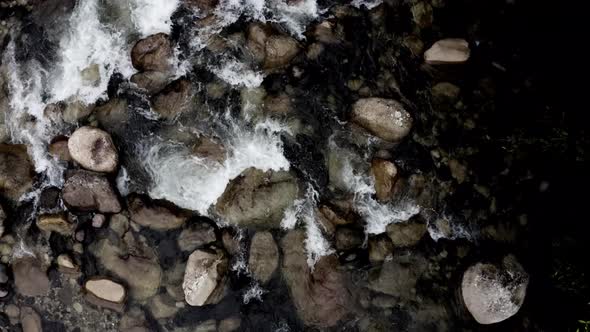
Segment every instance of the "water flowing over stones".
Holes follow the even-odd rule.
[[[514,256],[506,256],[503,260],[501,265],[478,263],[468,268],[464,273],[461,285],[463,299],[467,308],[479,324],[493,324],[503,321],[516,314],[522,305],[524,301],[529,280],[529,276]]]

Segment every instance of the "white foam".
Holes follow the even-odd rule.
[[[179,5],[179,0],[130,0],[131,18],[142,37],[162,32],[168,34],[170,33],[172,23],[170,18]]]
[[[246,291],[243,295],[243,304],[247,304],[252,301],[255,300],[262,302],[262,295],[263,295],[268,292],[268,291],[262,288],[258,283],[255,282],[251,284],[251,285]]]
[[[144,157],[147,169],[153,177],[153,187],[149,190],[152,197],[166,199],[181,207],[197,211],[203,215],[208,215],[208,209],[223,193],[228,183],[248,168],[253,167],[264,171],[273,170],[289,169],[289,163],[283,154],[282,144],[278,131],[274,131],[277,125],[269,120],[255,126],[254,130],[247,130],[245,124],[231,123],[229,135],[224,143],[229,155],[223,164],[212,163],[191,155],[187,148],[168,142],[154,142],[146,149]]]
[[[271,1],[274,7],[272,11],[273,16],[273,20],[284,26],[288,31],[299,39],[303,39],[305,38],[303,34],[308,24],[319,17],[319,12],[316,0],[308,0],[298,1],[290,5],[287,1],[279,0],[277,1]]]
[[[383,0],[353,0],[351,3],[351,5],[357,8],[361,8],[363,5],[365,6],[370,10],[382,4],[383,2]]]
[[[264,75],[261,73],[248,68],[245,64],[235,59],[224,61],[219,67],[210,68],[219,78],[220,78],[233,86],[241,86],[249,88],[254,88],[261,85],[264,79]]]

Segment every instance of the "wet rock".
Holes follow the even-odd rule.
[[[418,275],[420,267],[415,267],[409,264],[403,264],[394,260],[383,262],[382,267],[369,277],[369,283],[368,288],[374,291],[397,297],[403,299],[407,300],[415,298],[415,289],[419,274]]]
[[[177,307],[174,299],[167,294],[163,293],[155,296],[151,298],[148,304],[148,308],[154,318],[159,319],[172,317],[181,309]]]
[[[180,79],[171,83],[167,86],[157,95],[152,98],[152,107],[154,111],[160,115],[163,119],[170,120],[183,113],[188,112],[193,109],[195,91],[190,81],[186,79]]]
[[[74,132],[68,141],[68,147],[71,157],[79,164],[86,169],[97,172],[114,172],[118,165],[118,153],[110,135],[106,132],[97,128],[89,127],[81,127]]]
[[[118,199],[107,178],[99,173],[81,170],[75,170],[67,173],[63,191],[63,201],[71,208],[82,211],[98,211],[102,213],[118,213],[121,209]]]
[[[403,44],[411,51],[414,56],[420,56],[422,53],[424,48],[424,44],[418,37],[414,35],[411,35],[404,38]]]
[[[168,83],[169,75],[165,73],[157,71],[146,71],[144,72],[137,73],[131,76],[130,81],[136,84],[140,88],[146,90],[149,96],[157,93],[164,89]]]
[[[369,249],[369,258],[370,262],[375,263],[379,263],[385,261],[387,258],[392,256],[394,248],[393,244],[390,239],[386,236],[381,235],[374,237],[370,238],[368,243]]]
[[[19,294],[32,297],[37,296],[42,296],[48,293],[50,284],[44,268],[42,266],[40,261],[32,257],[26,257],[15,260],[12,265],[16,290]]]
[[[63,161],[68,162],[72,161],[72,158],[69,152],[68,144],[68,140],[60,140],[50,144],[49,149],[49,153],[53,156],[59,160]]]
[[[5,226],[5,222],[7,218],[7,217],[1,204],[0,207],[0,237],[4,234]]]
[[[201,306],[207,304],[215,303],[216,300],[220,300],[219,293],[224,291],[224,280],[228,265],[227,259],[221,251],[211,252],[200,250],[195,250],[189,257],[186,268],[182,286],[185,294],[185,299],[188,304],[192,306]]]
[[[94,114],[99,123],[102,127],[107,129],[109,132],[113,132],[122,134],[129,120],[129,114],[127,111],[127,101],[124,99],[116,98],[112,98],[106,103],[102,105],[98,106],[94,109]]]
[[[410,115],[399,102],[390,99],[378,98],[366,98],[358,100],[353,106],[352,115],[352,121],[357,124],[366,129],[373,134],[387,141],[396,142],[401,140],[410,133],[412,125],[412,119]]]
[[[452,105],[456,102],[459,97],[460,92],[460,88],[452,83],[446,82],[440,82],[433,86],[432,90],[432,94],[436,102],[440,104],[444,104],[443,103]]]
[[[20,145],[0,144],[0,194],[5,197],[11,200],[16,201],[24,194],[30,190],[33,184],[34,170],[33,166],[27,152],[27,149],[25,145]]]
[[[357,230],[345,227],[337,228],[335,235],[335,245],[338,250],[350,250],[359,247],[363,242],[364,238],[362,233]]]
[[[106,278],[96,278],[86,281],[84,286],[85,290],[91,293],[95,296],[103,300],[116,303],[122,303],[125,299],[126,295],[126,291],[123,285]]]
[[[171,65],[172,47],[167,35],[163,33],[157,33],[159,34],[152,35],[138,41],[133,47],[131,51],[131,57],[133,66],[140,71],[155,71],[166,72],[171,69]]]
[[[501,264],[492,264],[478,263],[468,268],[464,273],[461,286],[463,299],[468,310],[479,324],[493,324],[503,321],[516,314],[522,305],[524,301],[529,280],[529,277],[527,273],[514,256],[505,256]]]
[[[228,253],[232,256],[237,255],[240,251],[240,243],[238,235],[230,229],[224,229],[222,232],[222,240],[223,246]]]
[[[443,39],[436,42],[424,53],[424,56],[426,63],[435,65],[440,64],[459,64],[464,63],[469,59],[470,51],[468,42],[463,39],[458,39],[450,38],[448,39]]]
[[[144,300],[149,298],[156,294],[160,286],[163,274],[162,270],[158,262],[158,258],[154,250],[142,241],[135,239],[135,237],[131,232],[127,232],[124,239],[125,243],[113,243],[108,239],[102,239],[92,246],[91,250],[101,265],[115,276],[125,282],[129,289],[130,295],[137,300]]]
[[[76,270],[77,268],[72,259],[68,254],[62,254],[58,256],[57,261],[58,266],[61,268],[69,270]]]
[[[5,264],[0,263],[0,284],[8,283],[9,279],[7,272],[7,268]]]
[[[279,253],[277,245],[271,233],[267,231],[263,232],[257,232],[253,237],[251,243],[248,262],[250,270],[254,278],[262,283],[269,282],[278,266],[279,258]]]
[[[408,247],[416,245],[419,241],[423,238],[427,231],[427,226],[426,224],[414,221],[410,221],[406,222],[394,223],[387,226],[386,231],[394,246],[395,247]]]
[[[178,238],[178,244],[179,248],[183,251],[191,252],[198,248],[208,244],[216,241],[216,236],[214,227],[208,223],[202,222],[198,222],[191,225],[187,228],[183,230]]]
[[[17,324],[20,319],[20,311],[21,311],[19,307],[13,304],[8,304],[4,309],[4,311],[12,324]]]
[[[287,208],[291,207],[299,192],[297,181],[290,173],[283,171],[271,171],[263,172],[254,168],[249,168],[239,176],[230,182],[215,206],[216,210],[224,219],[233,224],[245,227],[268,228],[278,228]]]
[[[219,322],[218,331],[219,332],[230,332],[237,331],[240,327],[241,323],[241,319],[238,317],[229,317]]]
[[[104,215],[100,214],[95,214],[92,219],[92,226],[95,228],[102,228],[106,221],[106,217]]]
[[[192,154],[200,158],[215,161],[219,163],[223,163],[227,157],[227,152],[225,148],[221,142],[215,139],[210,138],[206,137],[201,137],[193,146],[192,150]]]
[[[455,159],[451,159],[448,163],[449,169],[451,173],[451,176],[460,184],[466,181],[468,170],[467,172],[467,167],[459,162],[459,161]]]
[[[212,319],[210,319],[199,324],[194,331],[195,332],[216,332],[217,330],[216,321]]]
[[[375,180],[375,186],[376,196],[379,201],[384,202],[388,201],[392,196],[393,191],[395,183],[398,177],[398,172],[397,168],[393,162],[386,160],[376,158],[372,160],[371,167],[371,171],[373,176]]]
[[[276,96],[267,96],[264,101],[264,109],[268,114],[273,115],[286,115],[293,112],[293,108],[290,97],[286,94],[280,94]]]
[[[151,330],[147,328],[147,322],[145,313],[138,307],[131,307],[122,317],[119,323],[119,330],[122,332],[148,332]]]
[[[23,307],[20,311],[20,319],[22,327],[22,332],[43,332],[41,318],[37,312],[33,308],[29,307]]]
[[[75,125],[80,121],[88,117],[91,113],[93,109],[93,105],[89,105],[77,100],[66,103],[62,111],[62,119],[67,123]]]
[[[156,230],[162,231],[179,228],[186,222],[187,218],[179,213],[175,213],[166,207],[157,204],[138,197],[131,197],[128,203],[131,220],[144,227],[147,227]]]
[[[284,258],[281,267],[281,271],[288,287],[299,317],[305,324],[322,328],[334,326],[350,312],[349,293],[344,283],[345,278],[341,271],[337,270],[338,262],[336,257],[332,255],[323,257],[318,261],[312,271],[307,263],[307,255],[304,248],[305,234],[302,230],[295,230],[289,232],[281,241],[281,246],[284,254]]]
[[[196,11],[200,16],[205,16],[211,14],[220,1],[218,0],[184,0],[184,3],[189,7]]]
[[[73,231],[75,225],[69,223],[66,216],[63,214],[53,214],[49,215],[43,215],[38,217],[36,224],[38,228],[47,233],[54,232],[67,236],[71,235]]]
[[[248,30],[247,47],[250,52],[252,56],[257,62],[261,63],[265,60],[266,54],[265,45],[267,40],[271,34],[268,28],[263,25],[259,23],[253,23],[248,26]]]
[[[422,29],[431,27],[433,22],[433,7],[427,2],[421,1],[415,3],[412,6],[411,10],[413,17],[414,22],[418,27]]]
[[[294,57],[299,53],[299,47],[297,41],[291,37],[279,35],[270,36],[266,41],[265,46],[265,53],[266,55],[264,63],[264,69],[275,69],[283,67],[289,64]]]

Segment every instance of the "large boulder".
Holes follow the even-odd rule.
[[[216,241],[215,228],[211,224],[204,222],[197,222],[182,230],[177,240],[179,248],[183,251],[191,252],[198,248],[208,244]]]
[[[416,221],[411,220],[407,222],[394,223],[387,226],[386,231],[394,246],[395,247],[408,247],[416,245],[419,241],[423,238],[427,231],[427,224]]]
[[[215,206],[216,212],[227,221],[233,224],[246,227],[267,228],[279,228],[286,209],[292,206],[299,193],[297,181],[291,174],[285,171],[270,171],[264,172],[255,168],[251,168],[246,170],[239,176],[230,182]]]
[[[16,201],[24,194],[30,190],[33,184],[34,170],[25,145],[20,145],[0,144],[0,194],[5,197],[11,200]]]
[[[152,109],[164,119],[171,120],[175,118],[180,114],[188,112],[193,109],[195,92],[191,82],[187,79],[180,79],[171,83],[167,86],[158,94],[152,98]]]
[[[152,35],[138,41],[133,47],[131,53],[132,64],[137,69],[143,71],[155,71],[166,72],[171,69],[171,58],[173,53],[170,41],[167,35],[163,33],[157,33],[159,34]]]
[[[117,213],[121,211],[121,207],[116,194],[108,180],[105,176],[99,173],[81,170],[69,171],[66,175],[66,181],[63,190],[63,199],[67,206],[74,209],[82,211],[97,211],[103,213]]]
[[[376,98],[367,98],[358,100],[353,106],[352,113],[352,121],[358,125],[364,128],[376,136],[384,140],[392,142],[398,142],[408,135],[411,129],[413,120],[409,113],[405,110],[402,104],[392,99]]]
[[[338,258],[332,255],[323,257],[316,263],[312,271],[307,262],[307,256],[304,248],[305,234],[302,230],[292,230],[280,241],[284,256],[281,268],[282,274],[288,287],[299,317],[306,325],[314,326],[320,328],[326,328],[334,326],[351,311],[350,294],[345,284],[345,276],[338,268]]]
[[[271,233],[267,231],[262,232],[257,232],[253,237],[251,243],[248,262],[250,270],[254,278],[262,283],[269,282],[278,266],[279,258],[279,253],[277,245]]]
[[[16,260],[12,263],[12,267],[14,278],[15,287],[17,292],[22,295],[31,297],[36,296],[43,296],[48,293],[50,284],[45,268],[42,266],[41,261],[33,257],[24,257]]]
[[[212,304],[219,301],[225,290],[225,277],[228,267],[228,261],[222,251],[218,250],[214,252],[210,252],[202,250],[196,250],[190,255],[187,263],[182,286],[185,295],[185,299],[188,304],[192,306],[201,306],[207,304]]]
[[[141,301],[149,298],[155,295],[160,288],[163,273],[159,263],[157,253],[142,240],[137,238],[137,236],[131,232],[125,232],[123,239],[115,238],[105,238],[98,241],[90,248],[102,267],[118,278],[125,282],[129,289],[130,295],[135,299]]]
[[[469,267],[464,273],[461,286],[463,299],[468,310],[479,324],[491,324],[500,322],[509,318],[518,312],[524,301],[529,280],[529,276],[522,266],[518,262],[515,257],[510,255],[504,258],[501,264],[494,264],[478,263]]]
[[[118,153],[110,135],[106,132],[100,129],[86,126],[78,129],[73,133],[68,141],[68,147],[70,155],[76,162],[86,169],[97,172],[113,172],[117,169],[118,163]]]
[[[425,62],[429,64],[459,64],[464,63],[470,58],[470,50],[468,42],[463,39],[448,38],[450,39],[443,39],[436,42],[424,53]]]
[[[137,197],[130,198],[128,203],[131,220],[142,226],[161,231],[179,228],[186,222],[187,218],[180,213],[175,213],[168,208],[164,206],[150,202],[144,199]]]
[[[170,75],[162,72],[156,71],[144,71],[146,72],[135,73],[130,79],[130,81],[136,84],[140,88],[145,90],[150,96],[157,93],[164,89],[168,82]]]
[[[291,37],[280,35],[273,35],[266,40],[265,47],[265,54],[264,69],[275,69],[287,66],[291,61],[299,52],[299,47],[297,41]]]

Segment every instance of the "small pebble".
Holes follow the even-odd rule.
[[[76,302],[73,305],[74,310],[79,313],[82,313],[83,309],[82,305],[80,303]]]
[[[92,226],[96,228],[99,228],[103,227],[106,220],[106,218],[104,215],[100,214],[97,214],[93,216],[92,221]]]

